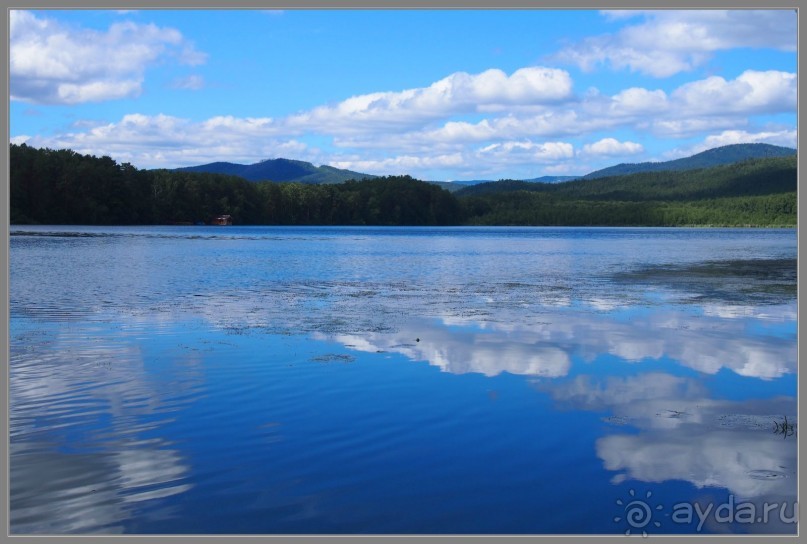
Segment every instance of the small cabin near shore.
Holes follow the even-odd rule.
[[[220,215],[215,217],[212,221],[212,225],[218,225],[223,226],[232,225],[232,220],[231,215]]]

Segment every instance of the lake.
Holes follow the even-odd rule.
[[[10,516],[12,534],[123,533],[156,534],[549,534],[792,533],[797,487],[796,230],[780,229],[237,227],[79,227],[10,226]]]

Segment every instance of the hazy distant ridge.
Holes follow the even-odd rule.
[[[588,179],[625,175],[644,172],[665,171],[681,171],[712,167],[739,162],[750,159],[783,157],[796,154],[796,149],[761,143],[749,143],[747,144],[735,144],[714,148],[688,157],[662,162],[623,163],[592,172],[582,177]]]
[[[371,179],[377,176],[337,168],[330,166],[322,166],[318,167],[308,162],[288,159],[280,158],[271,159],[248,165],[226,162],[219,162],[174,169],[178,171],[211,173],[241,176],[250,181],[296,182],[308,184],[320,184],[339,183],[351,179]]]

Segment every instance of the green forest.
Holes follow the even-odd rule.
[[[10,212],[12,224],[80,224],[103,225],[176,224],[208,223],[217,215],[231,215],[234,223],[244,225],[457,225],[463,221],[459,201],[439,187],[407,177],[390,177],[322,185],[294,183],[253,182],[231,175],[164,170],[138,170],[128,163],[118,164],[110,158],[86,156],[69,150],[53,150],[11,145]]]
[[[699,170],[651,172],[553,184],[507,180],[470,186],[452,194],[434,184],[401,175],[330,184],[254,182],[230,175],[170,170],[141,170],[127,163],[120,164],[110,158],[84,155],[68,150],[39,149],[23,145],[10,145],[10,218],[12,224],[143,225],[162,224],[208,224],[216,215],[229,214],[237,225],[491,225],[640,226],[796,226],[796,157],[757,159]]]
[[[722,166],[684,171],[658,171],[588,180],[583,179],[556,184],[544,184],[510,180],[475,185],[453,193],[462,201],[469,224],[486,225],[573,225],[680,226],[689,225],[714,226],[795,226],[797,218],[797,165],[795,156],[779,158],[753,159]]]

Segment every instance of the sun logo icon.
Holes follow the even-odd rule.
[[[616,504],[623,507],[624,517],[630,527],[625,533],[626,536],[630,536],[633,529],[640,530],[643,537],[648,537],[646,527],[652,523],[657,528],[661,526],[661,522],[652,520],[653,510],[660,510],[664,507],[659,504],[652,508],[648,502],[652,495],[652,491],[646,491],[645,500],[635,498],[636,494],[634,490],[630,488],[629,493],[631,497],[627,503],[620,499],[616,499]],[[615,516],[613,522],[618,523],[623,520],[623,516]]]

